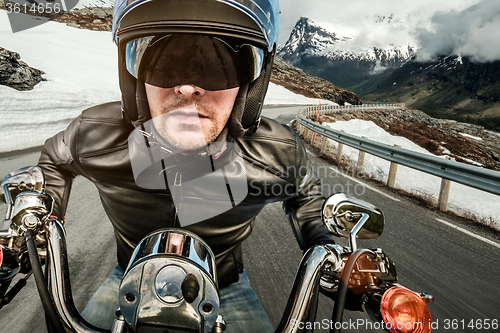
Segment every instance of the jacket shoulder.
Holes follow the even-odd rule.
[[[91,107],[83,111],[81,115],[81,121],[89,121],[96,120],[113,122],[125,124],[125,120],[122,115],[122,109],[121,102],[115,101],[116,102],[111,102]]]
[[[238,139],[240,148],[244,157],[250,162],[263,167],[274,169],[279,169],[294,166],[299,166],[305,163],[307,159],[306,152],[301,140],[289,126],[281,124],[271,119],[263,117],[258,130],[254,133]]]
[[[272,119],[266,117],[262,117],[258,130],[254,133],[244,137],[247,139],[254,140],[264,139],[267,138],[269,139],[284,140],[290,140],[290,143],[295,143],[297,137],[293,129],[286,125],[280,123]]]
[[[82,156],[107,153],[111,150],[122,149],[126,149],[129,134],[133,130],[133,126],[122,117],[121,106],[121,102],[111,102],[92,107],[83,111],[81,115],[76,119],[77,129],[71,126],[67,129],[71,132],[65,134],[74,138],[72,150],[78,155]]]

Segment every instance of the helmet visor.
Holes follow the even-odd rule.
[[[263,68],[265,52],[259,47],[243,42],[237,38],[208,36],[199,34],[169,34],[171,35],[149,36],[143,37],[127,42],[125,48],[125,58],[127,71],[137,79],[157,87],[170,88],[180,85],[188,84],[197,86],[206,90],[214,91],[235,88],[251,82],[260,76]]]

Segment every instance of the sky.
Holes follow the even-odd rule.
[[[427,60],[440,53],[455,53],[471,57],[478,61],[500,60],[500,41],[498,37],[500,29],[500,0],[356,0],[352,1],[336,0],[280,0],[281,15],[279,43],[285,43],[298,19],[302,16],[310,18],[316,23],[347,35],[357,35],[349,42],[352,48],[362,48],[375,46],[404,45],[410,44],[420,48],[418,55],[421,60]]]

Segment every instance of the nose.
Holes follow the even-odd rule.
[[[174,88],[175,93],[179,95],[183,95],[186,97],[190,97],[195,96],[200,97],[204,95],[205,94],[205,90],[199,87],[192,85],[179,85]]]

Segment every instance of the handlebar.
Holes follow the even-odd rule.
[[[294,333],[298,331],[298,326],[292,324],[302,321],[313,321],[315,314],[311,300],[318,295],[320,278],[326,263],[330,266],[337,266],[341,262],[339,253],[340,247],[333,245],[318,245],[311,248],[305,253],[299,266],[298,272],[281,321],[275,333]],[[66,237],[64,228],[58,220],[50,220],[47,224],[48,249],[47,253],[48,275],[49,290],[60,318],[66,328],[71,329],[78,333],[111,332],[93,326],[86,322],[79,314],[73,302],[69,278],[66,245]]]
[[[47,226],[46,230],[48,243],[47,254],[47,262],[48,268],[47,275],[48,287],[56,309],[61,320],[66,329],[79,333],[110,332],[96,327],[88,323],[81,317],[74,304],[71,289],[69,275],[69,270],[66,243],[66,234],[63,225],[55,219],[52,219],[47,222]]]

